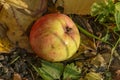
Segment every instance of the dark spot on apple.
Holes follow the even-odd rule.
[[[51,48],[54,49],[55,48],[54,45],[51,45]]]
[[[67,34],[71,33],[72,30],[73,29],[67,26],[65,28],[65,33]]]

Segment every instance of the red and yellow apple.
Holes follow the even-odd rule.
[[[74,55],[72,54],[75,54],[78,49],[80,42],[80,35],[78,30],[75,24],[69,17],[64,14],[56,13],[51,13],[53,14],[48,14],[44,16],[43,16],[34,23],[30,32],[30,43],[33,50],[38,56],[45,60],[51,61],[54,62],[59,61],[63,61],[68,59]]]

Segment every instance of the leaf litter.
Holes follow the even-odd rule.
[[[119,3],[117,3],[115,9],[116,7],[115,14],[115,18],[114,20],[112,15],[113,20],[105,18],[105,20],[100,17],[97,17],[98,13],[93,14],[93,16],[87,15],[82,15],[76,14],[76,12],[72,15],[73,12],[69,15],[78,26],[79,29],[82,37],[81,38],[81,42],[80,47],[74,56],[68,60],[61,62],[53,63],[42,60],[37,56],[33,54],[24,48],[17,47],[12,50],[10,50],[11,44],[13,44],[14,43],[10,42],[9,37],[8,35],[3,35],[5,31],[9,29],[8,25],[4,25],[3,23],[0,23],[0,35],[0,39],[4,39],[4,40],[0,42],[3,42],[2,46],[7,45],[3,49],[0,45],[0,51],[2,51],[0,55],[0,79],[9,80],[42,80],[40,79],[49,80],[119,80],[120,78],[120,54],[119,33],[119,18],[116,17],[119,16]],[[21,10],[22,7],[26,8],[27,7],[25,3],[20,0],[21,5],[18,6],[18,3],[16,3],[16,0],[12,2],[12,0],[9,0],[9,4],[11,4],[12,8],[10,9],[15,9],[13,10],[22,16],[21,11],[24,15],[28,14],[27,12],[23,13],[25,11]],[[51,8],[50,6],[52,5],[47,6],[49,7],[47,12],[50,13],[58,11],[54,8],[53,9],[54,4],[53,3]],[[112,0],[108,0],[113,7],[115,5],[110,1]],[[93,7],[100,5],[96,3],[95,3]],[[4,9],[2,8],[0,3],[0,5],[0,11]],[[27,28],[25,27],[21,30],[26,30]],[[111,16],[111,12],[110,15],[103,15],[107,16]],[[117,23],[117,27],[115,27],[116,22]],[[4,42],[5,38],[8,40]],[[6,52],[11,54],[3,54],[6,53]],[[9,47],[8,45],[7,41],[9,42]],[[6,4],[8,8],[8,6],[10,5]],[[107,20],[109,21],[110,20],[110,24]],[[30,15],[34,15],[34,12],[33,14]],[[99,15],[103,16],[102,14]],[[5,15],[7,14],[2,14]],[[4,21],[3,19],[2,22]],[[7,26],[8,28],[5,27]]]

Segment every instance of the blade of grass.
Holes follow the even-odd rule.
[[[119,38],[113,48],[112,47],[110,58],[109,63],[107,69],[109,70],[113,57],[114,51],[115,53],[116,48],[120,41],[120,36]]]
[[[88,36],[98,40],[108,44],[112,46],[114,46],[112,44],[107,41],[105,41],[94,35],[90,33],[81,27],[77,24],[76,25],[81,32]]]
[[[20,58],[20,56],[17,56],[15,59],[10,62],[10,64],[12,64]]]

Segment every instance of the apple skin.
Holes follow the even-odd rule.
[[[75,24],[69,17],[64,14],[58,13],[50,13],[52,14],[48,14],[43,16],[34,23],[30,32],[30,43],[33,50],[39,57],[45,60],[53,62],[63,61],[68,59],[74,55],[78,49],[80,42],[80,35],[78,30]]]

